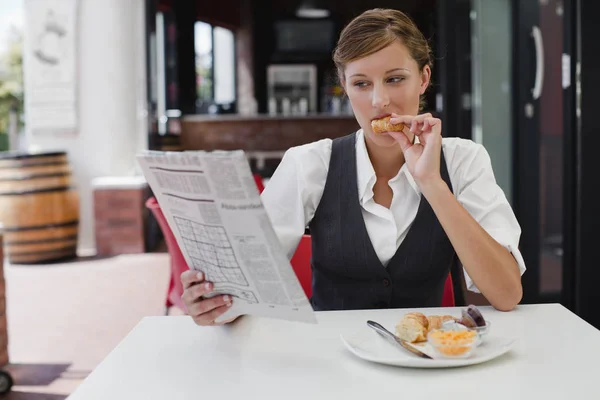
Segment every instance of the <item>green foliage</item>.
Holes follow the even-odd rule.
[[[6,133],[8,127],[9,113],[11,106],[15,108],[19,117],[19,131],[22,126],[22,122],[20,117],[23,113],[24,107],[24,97],[22,53],[23,45],[23,34],[18,29],[13,27],[9,36],[7,50],[4,54],[0,54],[0,132]]]

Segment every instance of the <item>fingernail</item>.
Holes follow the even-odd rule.
[[[197,275],[197,279],[202,280],[203,280],[203,274],[202,272],[198,272]]]
[[[211,289],[211,285],[210,283],[206,283],[205,286],[206,289],[209,290]]]
[[[229,295],[225,295],[224,297],[223,295],[223,299],[224,301],[229,303],[230,301],[231,303],[231,297]]]

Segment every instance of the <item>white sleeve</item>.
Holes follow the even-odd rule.
[[[460,139],[454,139],[455,143],[448,148],[449,171],[452,178],[455,196],[459,202],[482,227],[492,237],[510,252],[518,263],[521,275],[525,272],[526,268],[524,260],[518,247],[521,233],[521,228],[503,191],[496,182],[489,155],[485,148],[481,145],[468,140]],[[479,291],[466,271],[464,271],[467,289],[471,291],[479,293]]]
[[[331,151],[331,139],[324,139],[309,144],[291,148],[286,151],[278,167],[261,194],[263,204],[281,244],[289,259],[293,256],[305,229],[312,219],[322,196],[327,176]]]

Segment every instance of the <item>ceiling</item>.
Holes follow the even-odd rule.
[[[198,19],[231,27],[239,27],[244,13],[253,8],[260,7],[265,9],[266,13],[272,14],[274,19],[294,17],[295,11],[304,0],[220,0],[216,1],[196,0],[196,6]],[[431,26],[430,20],[435,16],[436,5],[439,0],[317,0],[319,4],[332,12],[332,17],[337,23],[344,25],[356,16],[366,10],[373,8],[394,8],[405,12],[415,19],[420,28],[427,32]],[[156,0],[159,9],[166,10],[172,9],[173,5],[180,1],[190,1],[188,0]]]
[[[320,0],[319,3],[322,6],[327,8],[337,15],[343,16],[352,15],[356,15],[366,10],[374,8],[393,8],[401,10],[409,14],[415,14],[427,9],[433,10],[436,4],[436,0],[347,0],[343,1],[335,0]],[[272,2],[274,12],[278,14],[283,13],[292,14],[304,0],[278,0]],[[255,3],[259,3],[261,0],[255,0]]]

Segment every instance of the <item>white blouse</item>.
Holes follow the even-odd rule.
[[[302,236],[315,213],[323,193],[328,171],[332,142],[331,138],[288,149],[279,166],[267,184],[261,196],[264,206],[287,256],[291,259]],[[483,146],[472,141],[458,138],[443,138],[442,146],[454,194],[458,201],[493,238],[511,252],[518,263],[522,275],[527,267],[518,248],[521,230],[511,207],[502,190],[496,183],[488,153]],[[376,181],[376,176],[368,155],[363,133],[360,129],[356,135],[357,185],[361,208],[367,231],[375,251],[383,265],[387,264],[400,246],[417,214],[421,193],[406,164],[402,166],[398,174],[388,182],[393,192],[393,198],[389,209],[374,202],[373,188]],[[470,291],[479,292],[466,272],[464,271],[467,287]]]

